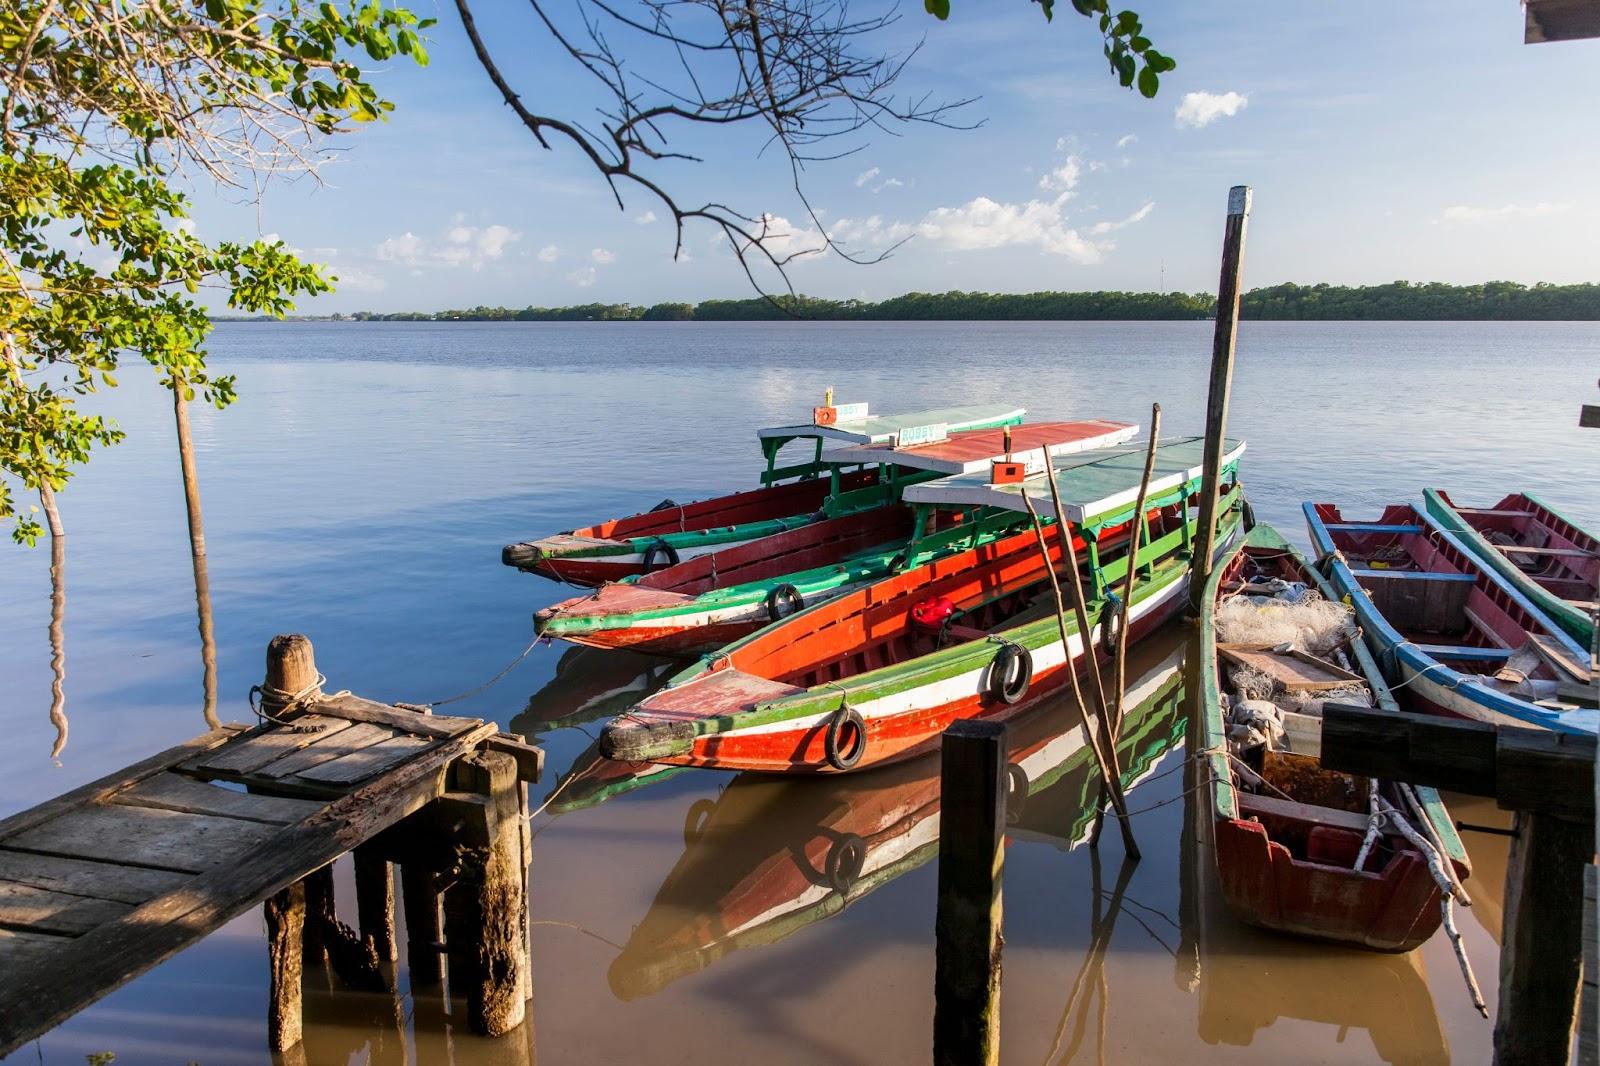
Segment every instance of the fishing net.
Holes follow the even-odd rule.
[[[1245,700],[1271,700],[1277,683],[1271,676],[1252,667],[1240,664],[1236,664],[1230,667],[1229,677],[1238,696]]]
[[[1314,591],[1306,590],[1299,602],[1264,597],[1232,596],[1219,605],[1215,618],[1217,637],[1222,642],[1278,646],[1286,644],[1314,655],[1323,656],[1347,641],[1355,631],[1352,613],[1345,605],[1323,599]]]

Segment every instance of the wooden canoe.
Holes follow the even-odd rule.
[[[1503,725],[1542,727],[1563,732],[1595,732],[1600,713],[1560,697],[1561,685],[1588,673],[1588,653],[1507,580],[1481,560],[1431,516],[1410,505],[1389,505],[1376,521],[1348,521],[1334,504],[1307,503],[1303,507],[1313,545],[1335,591],[1349,600],[1385,678],[1408,708]]]
[[[1443,489],[1424,489],[1424,509],[1482,560],[1502,576],[1582,646],[1588,648],[1594,638],[1593,612],[1600,597],[1600,537],[1575,524],[1533,495],[1513,492],[1489,508],[1459,507]]]
[[[687,504],[664,501],[651,511],[503,547],[503,564],[581,587],[594,587],[772,536],[822,520],[896,504],[906,486],[947,476],[951,469],[965,469],[1001,451],[1002,430],[992,428],[951,430],[941,422],[935,439],[914,447],[890,441],[877,442],[884,450],[817,464],[828,476],[808,475],[799,480]],[[1017,426],[1019,447],[1040,437],[1052,455],[1124,441],[1137,430],[1131,424],[1099,420]]]
[[[1064,648],[1049,593],[1048,574],[1032,529],[967,551],[937,559],[786,617],[687,670],[602,731],[601,751],[613,758],[768,772],[839,772],[916,754],[957,718],[1005,720],[1059,687],[1108,640],[1107,625],[1116,615],[1110,594],[1128,572],[1129,553],[1109,561],[1090,557],[1083,576],[1090,633],[1068,620],[1069,643]],[[1128,612],[1131,641],[1149,632],[1182,607],[1194,522],[1186,502],[1199,485],[1198,444],[1187,441],[1174,445],[1168,463],[1188,474],[1151,499],[1156,515],[1135,561],[1138,574]],[[1063,495],[1072,530],[1094,536],[1106,525],[1129,521],[1131,500],[1106,508],[1102,501],[1122,498],[1126,471],[1113,478],[1087,454],[1076,459]],[[1222,525],[1229,537],[1238,531],[1242,491],[1234,483]],[[927,607],[941,604],[957,614],[945,628],[925,626]],[[1046,529],[1051,566],[1059,565],[1062,549],[1057,526]],[[1232,481],[1244,445],[1234,442],[1226,473]],[[1121,470],[1124,450],[1112,448],[1106,460]]]
[[[1269,765],[1250,767],[1269,781],[1269,788],[1241,788],[1237,757],[1230,754],[1215,617],[1219,603],[1243,585],[1275,579],[1304,583],[1326,599],[1337,599],[1335,590],[1271,526],[1257,525],[1228,554],[1209,579],[1203,604],[1201,660],[1202,730],[1209,786],[1203,791],[1210,808],[1219,878],[1229,907],[1239,920],[1264,928],[1382,951],[1407,951],[1429,938],[1440,924],[1440,891],[1423,854],[1391,825],[1359,871],[1353,866],[1367,826],[1367,780],[1323,770],[1316,755],[1272,752],[1263,756]],[[1432,788],[1416,788],[1424,813],[1462,879],[1469,873],[1468,859],[1445,808]],[[1370,653],[1357,641],[1351,644],[1353,665],[1380,707],[1393,711],[1397,706]],[[1383,781],[1379,789],[1398,808],[1414,817],[1392,784]]]
[[[623,1001],[644,997],[743,948],[776,943],[817,922],[828,919],[885,884],[931,860],[938,853],[941,771],[937,752],[867,773],[796,782],[758,774],[739,775],[714,799],[697,800],[686,816],[684,852],[608,971],[612,991]],[[1077,714],[1052,701],[1019,718],[1009,729],[1007,835],[1070,850],[1087,838],[1098,806],[1100,778]],[[1124,788],[1132,790],[1183,739],[1187,725],[1182,658],[1188,636],[1170,629],[1130,654],[1129,704],[1118,746]]]

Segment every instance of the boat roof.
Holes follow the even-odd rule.
[[[1149,444],[1134,442],[1058,456],[1051,459],[1067,522],[1082,523],[1130,505],[1136,501]],[[902,495],[906,502],[953,506],[980,506],[1027,512],[1022,491],[1041,517],[1057,517],[1046,477],[1041,473],[1030,476],[1022,483],[991,485],[988,470],[958,475],[907,487]],[[1148,496],[1154,500],[1203,476],[1204,437],[1174,437],[1158,445]],[[1224,466],[1235,463],[1246,448],[1243,440],[1227,439],[1224,448]]]
[[[858,444],[887,443],[919,431],[926,432],[940,426],[948,433],[1019,423],[1026,412],[1024,408],[1008,404],[970,404],[896,414],[864,414],[858,417],[842,419],[833,425],[823,426],[807,423],[758,429],[758,437],[762,439],[820,438]],[[850,409],[867,410],[867,404],[842,404],[838,407],[848,413]]]
[[[823,452],[822,461],[834,464],[873,464],[886,463],[954,475],[988,469],[991,462],[1006,458],[1003,427],[959,432],[931,442],[901,446],[896,442],[851,445]],[[1129,440],[1139,431],[1136,424],[1101,419],[1080,421],[1021,424],[1012,429],[1011,458],[1041,470],[1046,449],[1053,456],[1120,444]]]

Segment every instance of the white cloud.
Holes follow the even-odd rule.
[[[1064,194],[1051,201],[1031,200],[1021,204],[997,202],[986,197],[978,197],[959,207],[939,208],[929,212],[915,228],[917,235],[954,250],[979,250],[1015,246],[1034,246],[1047,253],[1061,255],[1083,264],[1098,262],[1105,247],[1087,239],[1067,224],[1062,208],[1066,198]]]
[[[1115,143],[1117,149],[1125,149],[1138,141],[1138,137],[1134,134],[1130,133],[1121,137]]]
[[[567,278],[580,288],[592,286],[596,282],[597,273],[594,267],[582,267],[570,273]]]
[[[441,266],[453,268],[465,266],[478,271],[489,261],[502,258],[507,245],[520,239],[521,234],[503,225],[496,224],[481,228],[457,225],[447,230],[442,241],[429,241],[409,231],[399,236],[386,239],[377,246],[373,253],[379,260],[396,262],[413,267]]]
[[[381,277],[356,267],[331,264],[330,270],[336,282],[336,288],[343,291],[378,292],[386,288],[386,283]]]
[[[762,217],[763,226],[753,231],[762,236],[762,245],[778,258],[810,255],[824,250],[826,243],[821,233],[814,229],[797,226],[785,217],[765,213]]]
[[[549,244],[541,248],[537,253],[537,257],[541,262],[552,263],[561,255],[559,247],[553,244]]]
[[[1153,201],[1148,202],[1128,217],[1118,221],[1109,221],[1097,223],[1089,228],[1088,233],[1092,236],[1100,236],[1123,228],[1141,221],[1151,213],[1155,205]]]
[[[1069,196],[1080,181],[1083,167],[1081,158],[1074,155],[1068,157],[1064,163],[1048,172],[1039,179],[1038,188],[1048,191],[1060,191]]]
[[[1199,128],[1225,117],[1231,117],[1246,107],[1248,102],[1247,95],[1232,91],[1220,94],[1203,91],[1186,93],[1175,110],[1175,123],[1178,127]]]
[[[1530,205],[1508,204],[1500,207],[1490,208],[1462,205],[1452,206],[1443,210],[1438,218],[1434,219],[1435,224],[1472,224],[1513,219],[1527,219],[1550,216],[1569,210],[1570,204],[1539,202]]]
[[[904,182],[896,178],[890,177],[872,189],[872,193],[879,193],[886,189],[891,188],[903,187]]]
[[[878,176],[881,168],[874,166],[863,172],[857,176],[854,182],[855,186],[859,188],[864,186]]]
[[[615,256],[612,252],[606,249],[597,247],[591,251],[590,256],[594,262],[602,265],[614,262]]]
[[[641,225],[648,225],[657,221],[657,217],[653,210],[647,210],[634,218],[635,223]]]

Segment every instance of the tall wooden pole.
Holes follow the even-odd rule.
[[[1214,559],[1222,464],[1235,353],[1243,257],[1252,192],[1248,185],[1230,188],[1216,314],[1213,352],[1208,395],[1204,458],[1204,476],[1199,515],[1199,527],[1192,564],[1190,589],[1192,609],[1198,614]]]
[[[217,688],[216,653],[209,587],[205,540],[197,473],[187,406],[187,386],[181,376],[174,375],[172,386],[176,427],[185,497],[199,629],[202,645],[204,717],[209,728],[217,728],[220,724],[216,714]]]
[[[1006,737],[1003,725],[980,720],[959,720],[946,729],[942,741],[933,1059],[936,1066],[996,1066],[999,1060],[999,1008],[1002,936],[1002,890],[1007,772]]]
[[[65,678],[64,624],[65,602],[65,534],[56,505],[53,491],[48,484],[42,484],[38,492],[46,514],[51,540],[51,613],[48,631],[51,649],[52,697],[49,718],[56,731],[56,738],[52,745],[51,758],[57,759],[66,746],[69,732],[69,723],[65,710],[64,682]]]

